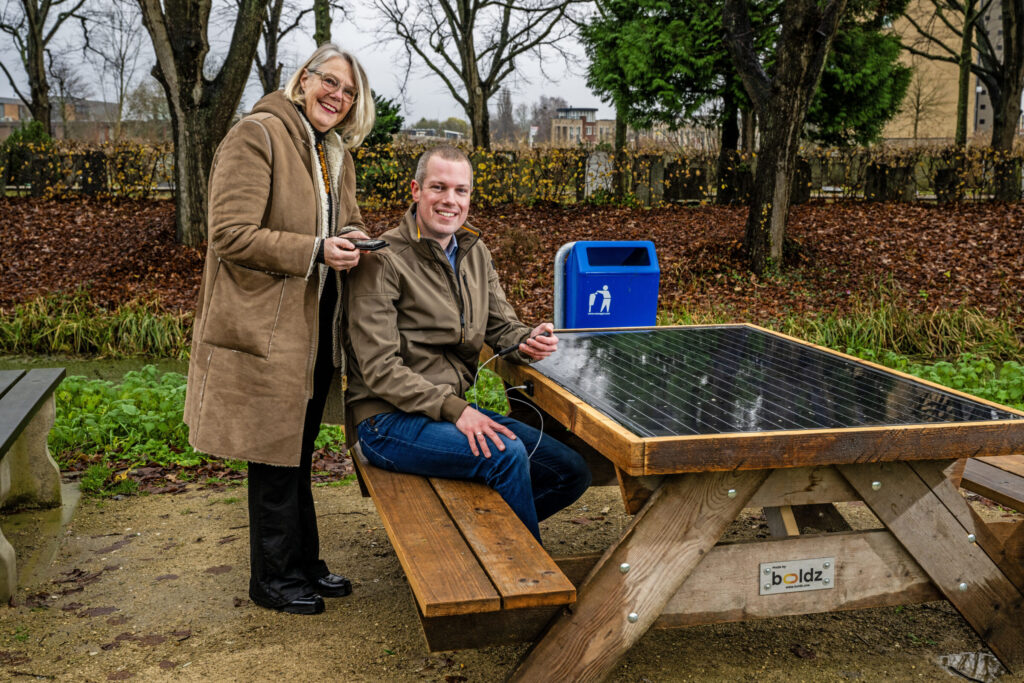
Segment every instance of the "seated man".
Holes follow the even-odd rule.
[[[532,329],[520,322],[506,299],[490,255],[476,230],[466,224],[472,186],[472,166],[464,153],[451,146],[431,148],[420,157],[411,187],[413,203],[400,224],[382,236],[390,246],[365,258],[349,274],[346,287],[347,349],[351,360],[346,398],[352,424],[357,424],[363,454],[371,464],[381,468],[420,475],[482,481],[497,491],[539,541],[538,522],[575,501],[590,484],[590,471],[579,453],[517,420],[470,405],[463,396],[474,383],[483,343],[496,350],[519,344],[509,359],[521,362],[543,359],[556,351],[558,341],[549,322]]]

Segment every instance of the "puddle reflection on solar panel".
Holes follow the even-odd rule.
[[[1020,419],[1020,416],[754,328],[739,326],[725,326],[619,331],[581,332],[559,331],[559,352],[532,367],[641,437],[814,429],[835,429],[871,426]]]

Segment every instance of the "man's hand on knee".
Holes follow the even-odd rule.
[[[504,451],[506,447],[498,435],[502,434],[511,439],[516,439],[515,434],[505,426],[493,420],[485,414],[468,405],[455,423],[456,428],[466,436],[473,456],[478,456],[482,453],[485,458],[489,458],[491,453],[487,442],[489,438],[497,447],[499,451]]]

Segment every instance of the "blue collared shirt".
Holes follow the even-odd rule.
[[[455,269],[456,256],[458,247],[457,241],[455,235],[453,234],[448,246],[444,251],[454,271]]]

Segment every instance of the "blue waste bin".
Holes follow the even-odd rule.
[[[573,245],[566,261],[565,276],[564,328],[596,328],[652,326],[656,323],[660,271],[654,245],[651,241],[579,241]]]

